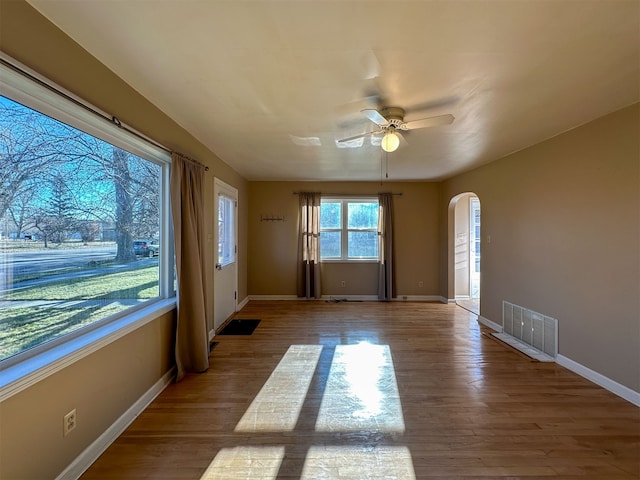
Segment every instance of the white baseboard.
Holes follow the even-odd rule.
[[[249,301],[253,300],[258,301],[267,301],[288,300],[306,300],[302,297],[298,297],[295,295],[249,295],[248,298]],[[311,299],[314,300],[316,299]]]
[[[149,405],[173,380],[176,374],[176,368],[174,367],[167,372],[100,436],[90,445],[70,464],[65,469],[55,480],[77,480],[98,458],[126,429]]]
[[[480,315],[478,315],[478,321],[488,327],[497,332],[501,332],[503,331],[503,327],[501,325],[494,322]]]
[[[295,301],[320,301],[318,300],[329,301],[336,299],[350,301],[376,301],[378,298],[374,295],[324,295],[319,299],[312,298],[308,299],[294,295],[251,295],[248,300],[265,301],[276,301],[280,300]]]
[[[562,355],[558,354],[556,358],[556,363],[591,381],[596,384],[617,395],[635,405],[640,407],[640,393],[633,390],[612,380],[611,379],[580,364]]]
[[[323,295],[321,299],[329,302],[334,301],[353,301],[357,302],[368,301],[378,301],[377,295]]]
[[[447,303],[443,301],[443,297],[436,295],[399,295],[392,300],[402,302],[402,301],[425,302],[436,302]]]
[[[635,405],[640,407],[640,392],[637,392],[623,385],[568,358],[560,354],[555,357],[555,361],[558,365],[562,366],[587,379]],[[503,332],[502,326],[482,316],[478,316],[479,322],[498,332]]]
[[[398,295],[393,301],[437,302],[446,303],[455,303],[455,300],[448,300],[442,296],[434,295]],[[336,299],[350,301],[377,301],[378,299],[377,295],[341,295],[334,294],[330,295],[323,295],[320,300],[330,301]],[[263,301],[286,300],[305,300],[305,298],[294,296],[296,295],[251,295],[247,297],[247,302],[250,300]],[[308,299],[311,300],[318,300],[316,299]]]
[[[237,311],[240,311],[243,307],[247,305],[249,301],[249,296],[246,296],[237,306]]]

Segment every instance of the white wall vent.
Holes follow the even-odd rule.
[[[555,361],[558,351],[558,329],[557,320],[550,317],[503,300],[503,316],[502,320],[503,334],[497,336],[511,345],[536,358],[548,361]],[[534,351],[545,355],[531,355],[530,348],[521,348],[516,344],[521,343],[525,346],[532,347]],[[512,343],[507,337],[510,337],[517,341]]]

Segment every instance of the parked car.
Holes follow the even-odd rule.
[[[136,256],[153,257],[159,254],[159,244],[153,242],[148,240],[137,240],[133,242],[134,252]]]
[[[155,256],[159,255],[160,246],[159,245],[157,242],[152,240],[149,244],[149,248],[151,256]]]

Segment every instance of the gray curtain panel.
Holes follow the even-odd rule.
[[[297,297],[321,299],[320,241],[320,212],[321,194],[316,192],[299,192],[299,210],[298,225],[299,229],[298,242],[298,248]]]
[[[177,318],[175,346],[175,355],[177,367],[177,381],[181,380],[187,372],[203,372],[209,368],[209,347],[205,307],[206,303],[204,283],[204,243],[203,239],[204,217],[204,197],[203,188],[205,167],[178,154],[173,153],[170,181],[170,191],[174,232],[178,290],[177,299]]]
[[[390,193],[381,193],[379,196],[379,218],[378,223],[379,245],[379,267],[378,298],[382,301],[389,301],[396,297],[393,231],[393,195]]]

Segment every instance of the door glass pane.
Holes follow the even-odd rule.
[[[469,240],[470,254],[470,264],[469,268],[470,278],[470,294],[471,298],[479,298],[480,292],[480,262],[481,234],[480,230],[481,226],[481,213],[479,200],[476,198],[471,198],[470,203],[470,236]]]
[[[219,196],[218,221],[218,263],[224,266],[235,262],[235,244],[234,240],[235,224],[235,215],[234,208],[235,202],[232,198],[222,195]]]

